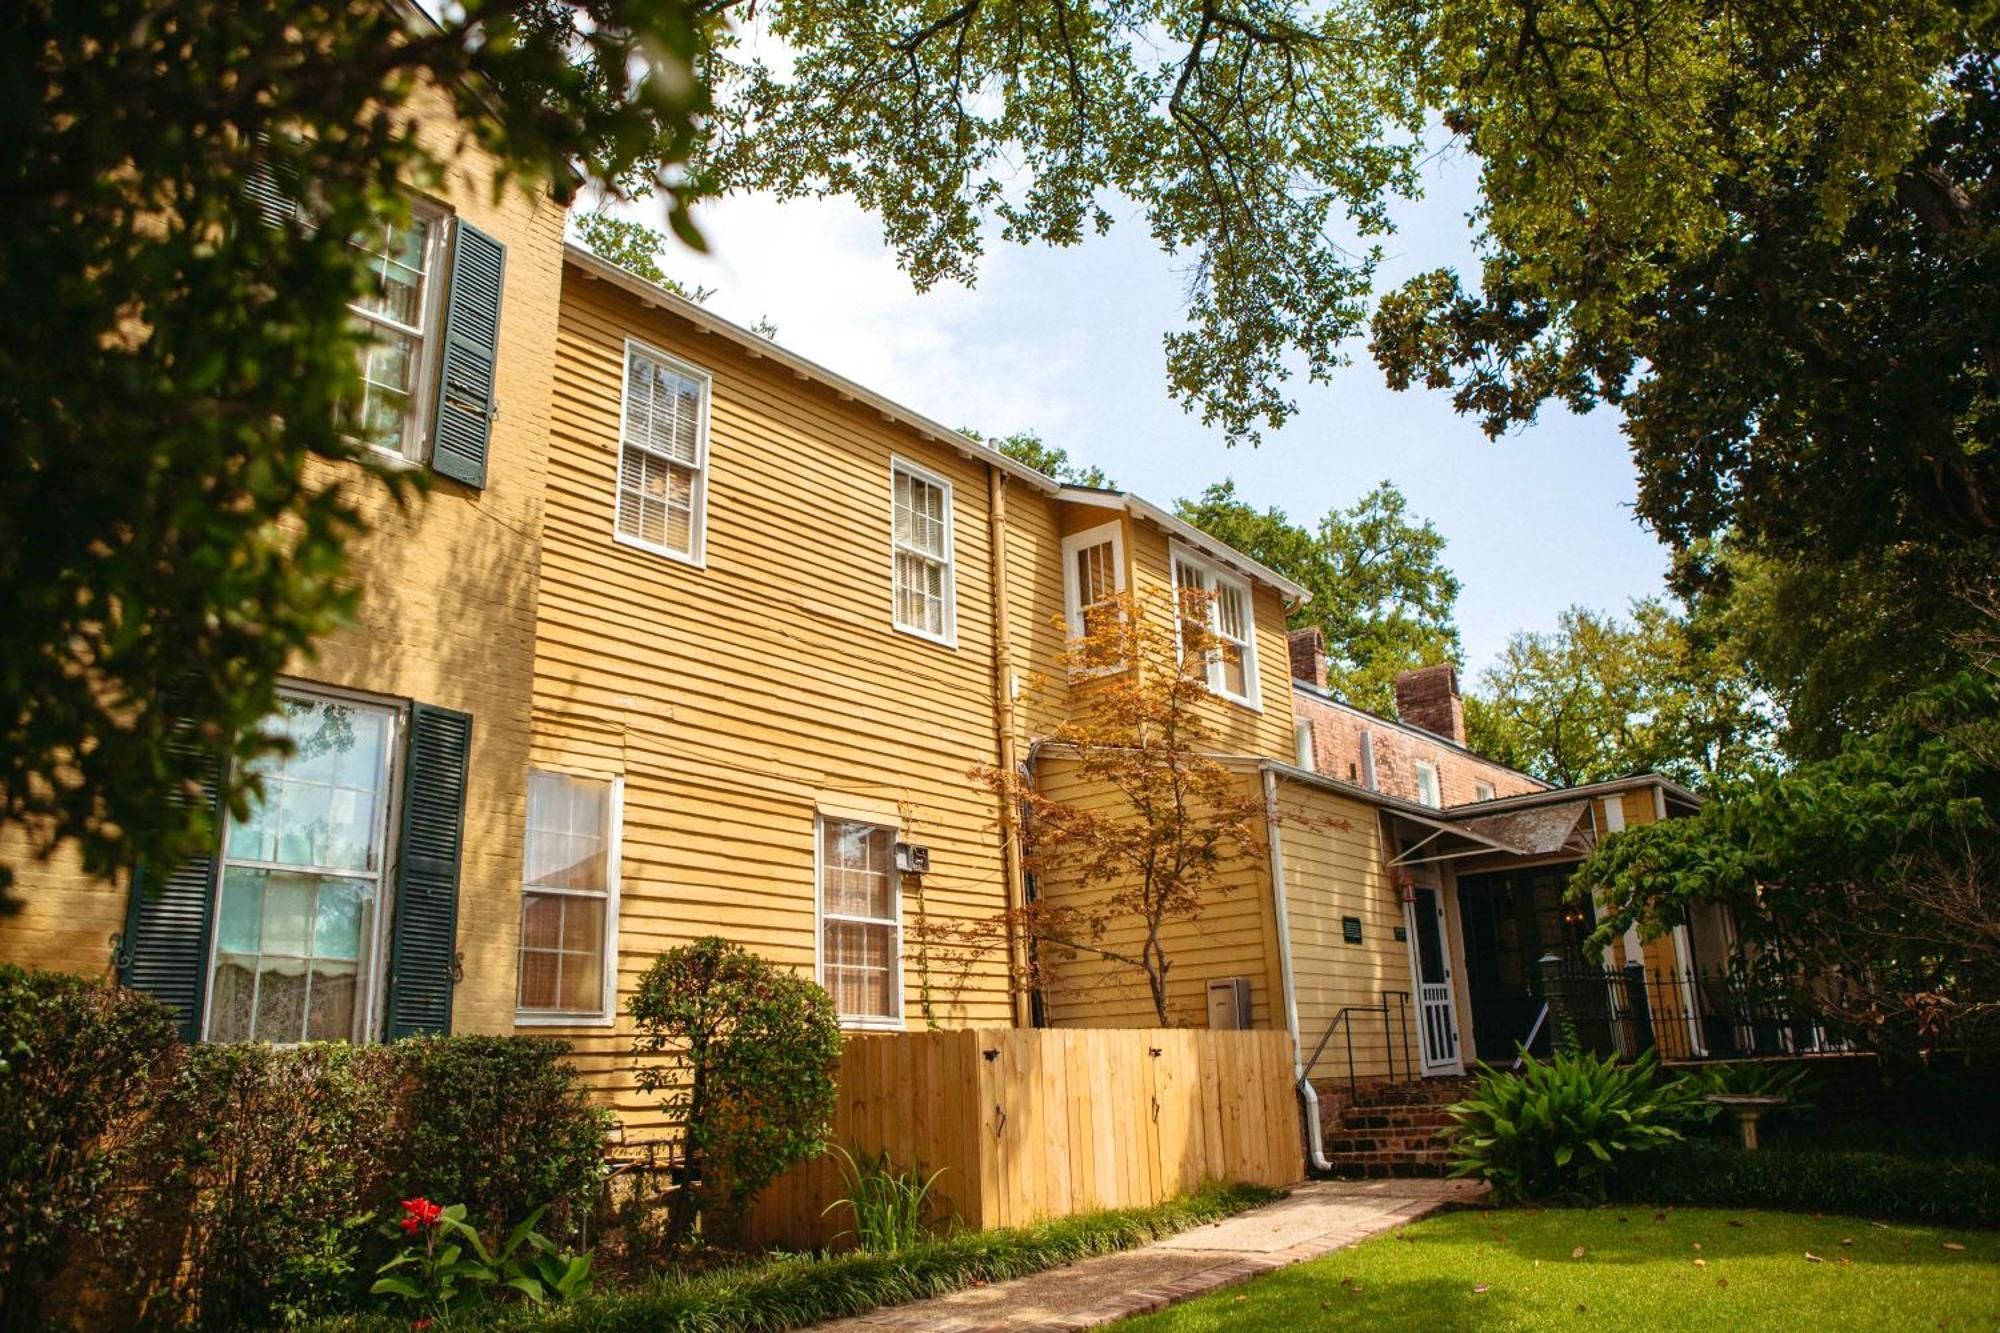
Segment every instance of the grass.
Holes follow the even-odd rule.
[[[452,1319],[451,1326],[547,1330],[565,1333],[774,1333],[991,1282],[1029,1275],[1089,1257],[1121,1251],[1275,1200],[1282,1192],[1249,1185],[1210,1184],[1194,1194],[1150,1207],[1081,1214],[1021,1228],[962,1234],[922,1243],[892,1255],[852,1251],[829,1256],[789,1256],[689,1277],[669,1276],[596,1295],[570,1306],[541,1311],[514,1304]],[[327,1322],[321,1328],[355,1333],[407,1333],[408,1320],[365,1316]]]
[[[1784,1213],[1691,1208],[1661,1211],[1615,1206],[1601,1209],[1527,1209],[1452,1213],[1119,1327],[1130,1333],[1202,1333],[1206,1330],[1343,1326],[1424,1329],[1723,1329],[1732,1330],[1992,1328],[2000,1321],[2000,1234]]]

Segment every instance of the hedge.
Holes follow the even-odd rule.
[[[1257,1186],[1211,1184],[1192,1195],[1148,1207],[1080,1214],[1019,1228],[963,1233],[890,1254],[847,1252],[827,1257],[793,1256],[689,1277],[662,1277],[644,1285],[595,1295],[568,1306],[544,1309],[515,1305],[479,1311],[469,1323],[496,1329],[532,1329],[542,1333],[776,1333],[974,1286],[1030,1275],[1090,1257],[1128,1250],[1279,1198],[1282,1192]],[[331,1320],[319,1326],[323,1333],[399,1333],[407,1323],[382,1316]]]
[[[33,1327],[55,1308],[100,1326],[264,1327],[356,1308],[394,1237],[387,1221],[398,1199],[421,1194],[446,1203],[464,1202],[481,1225],[504,1229],[546,1203],[545,1234],[567,1240],[584,1222],[602,1179],[608,1118],[577,1079],[560,1040],[509,1037],[442,1037],[376,1045],[181,1044],[165,1007],[144,996],[73,976],[0,968],[0,1328]]]
[[[1826,1212],[1941,1225],[2000,1227],[2000,1163],[1976,1158],[1933,1159],[1872,1152],[1770,1146],[1751,1153],[1718,1141],[1692,1141],[1652,1153],[1613,1183],[1613,1197],[1632,1202],[1696,1206],[1757,1207]]]

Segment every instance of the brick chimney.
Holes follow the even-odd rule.
[[[1289,630],[1288,641],[1292,679],[1308,682],[1322,690],[1326,689],[1328,681],[1328,661],[1322,631],[1317,628]]]
[[[1399,717],[1403,721],[1460,744],[1464,743],[1465,731],[1462,699],[1454,665],[1443,663],[1401,673],[1396,677],[1394,685]]]

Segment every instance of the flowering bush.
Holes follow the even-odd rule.
[[[515,1228],[498,1249],[489,1248],[479,1231],[467,1222],[464,1204],[443,1206],[419,1196],[401,1201],[400,1229],[416,1243],[382,1264],[370,1293],[395,1297],[413,1306],[422,1318],[445,1316],[457,1308],[483,1301],[498,1290],[510,1290],[538,1304],[569,1299],[587,1292],[590,1282],[590,1255],[559,1252],[556,1246],[533,1229],[545,1210],[537,1209]]]

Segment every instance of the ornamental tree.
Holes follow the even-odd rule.
[[[964,952],[972,936],[996,942],[1009,933],[1026,947],[1015,967],[1023,986],[1040,991],[1078,988],[1065,965],[1081,959],[1112,965],[1108,974],[1142,982],[1160,1025],[1174,1025],[1168,990],[1178,941],[1199,933],[1204,912],[1232,889],[1231,870],[1264,863],[1263,796],[1245,776],[1218,759],[1209,668],[1232,649],[1207,627],[1211,594],[1189,591],[1149,599],[1123,594],[1092,607],[1063,655],[1062,717],[1039,747],[1044,756],[1070,762],[1072,799],[1052,798],[1028,774],[981,766],[973,774],[1023,812],[1023,866],[1045,886],[1045,896],[1002,918],[945,929],[944,950]]]
[[[718,937],[710,936],[661,954],[641,978],[628,1004],[640,1030],[634,1046],[639,1087],[662,1094],[660,1104],[681,1137],[683,1173],[668,1203],[668,1239],[686,1240],[699,1217],[706,1235],[725,1240],[735,1235],[746,1207],[762,1189],[794,1164],[818,1156],[829,1147],[841,1037],[833,1001],[824,989]]]
[[[212,833],[199,802],[175,802],[221,749],[244,761],[269,748],[254,725],[276,709],[275,678],[355,606],[342,550],[361,525],[355,492],[384,485],[414,504],[421,487],[342,434],[338,405],[357,400],[359,339],[346,307],[363,289],[365,255],[347,243],[364,225],[407,212],[406,190],[434,182],[442,163],[408,128],[416,98],[438,93],[512,187],[571,193],[580,179],[619,194],[658,189],[686,237],[684,161],[705,99],[693,72],[704,8],[690,0],[463,0],[434,22],[395,0],[117,0],[88,4],[18,0],[0,23],[0,295],[10,313],[0,335],[0,603],[7,607],[0,671],[0,821],[26,824],[38,853],[74,844],[91,874],[110,874],[144,858],[171,864]],[[243,186],[254,170],[305,185],[315,225],[271,226]]]

